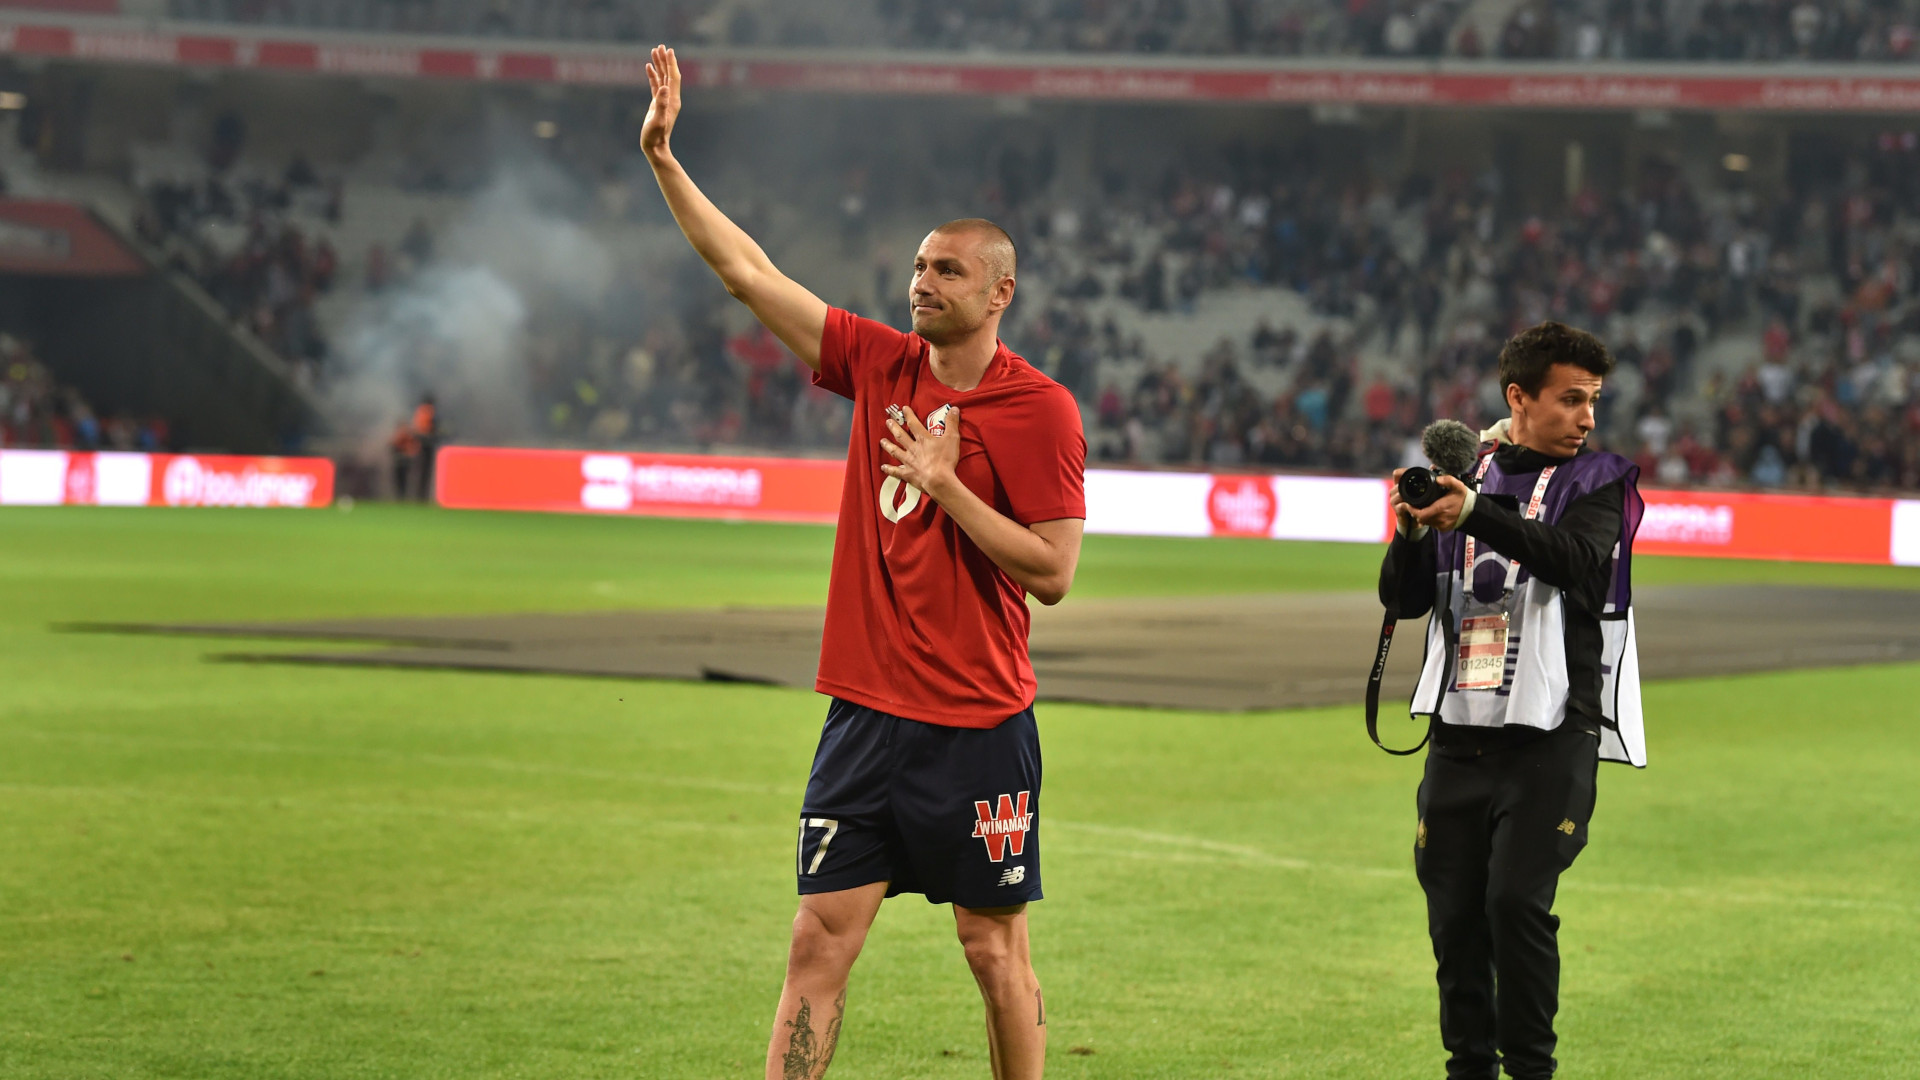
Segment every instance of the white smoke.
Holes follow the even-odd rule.
[[[518,442],[535,433],[536,420],[527,376],[528,320],[541,304],[586,307],[601,299],[613,278],[614,262],[605,246],[554,208],[574,195],[570,183],[547,165],[525,164],[502,169],[497,178],[435,241],[435,257],[406,280],[366,298],[350,312],[338,334],[323,397],[333,429],[369,458],[377,457],[423,392],[435,395],[442,420],[462,442]]]

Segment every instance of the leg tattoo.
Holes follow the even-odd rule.
[[[838,1039],[841,1032],[848,992],[843,987],[836,999],[836,1014],[829,1024],[824,1040],[824,1049],[820,1064],[820,1074],[824,1075],[836,1052]]]
[[[813,1080],[823,1074],[834,1056],[844,1016],[846,992],[843,988],[836,1001],[836,1013],[822,1036],[816,1036],[811,1023],[811,1008],[808,1000],[802,996],[794,1019],[785,1024],[791,1031],[788,1049],[783,1059],[783,1080]]]
[[[789,1047],[783,1060],[783,1080],[807,1080],[812,1071],[815,1056],[814,1033],[811,1025],[810,1004],[804,996],[800,1001],[798,1010],[794,1019],[785,1023],[791,1030]]]
[[[1041,990],[1036,988],[1035,994],[1037,1013],[1037,1026],[1045,1027],[1046,1025],[1044,1002]]]

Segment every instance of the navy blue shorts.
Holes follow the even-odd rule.
[[[888,896],[922,892],[929,902],[983,908],[1010,906],[1041,899],[1038,818],[1042,759],[1031,707],[988,729],[946,727],[890,715],[836,698],[832,701],[811,770],[801,814],[797,856],[798,890],[802,895],[844,890],[888,881]]]

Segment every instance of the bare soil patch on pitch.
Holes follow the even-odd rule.
[[[1031,646],[1041,699],[1212,710],[1247,710],[1351,703],[1361,700],[1379,629],[1380,610],[1370,593],[1346,593],[1072,601],[1055,608],[1036,608]],[[379,646],[348,651],[221,652],[218,660],[522,672],[619,678],[732,681],[811,688],[820,644],[822,610],[815,608],[735,608],[601,613],[333,620],[266,624],[79,624],[64,629],[312,641]],[[1920,593],[1780,586],[1650,588],[1641,591],[1636,613],[1643,676],[1655,679],[1920,660]],[[1382,701],[1407,698],[1420,665],[1425,619],[1401,624]]]

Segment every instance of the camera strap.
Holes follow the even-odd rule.
[[[1365,721],[1367,732],[1374,743],[1385,752],[1397,756],[1405,756],[1413,754],[1424,748],[1431,735],[1431,728],[1418,744],[1410,749],[1398,750],[1386,747],[1381,741],[1377,732],[1379,698],[1385,669],[1398,617],[1397,604],[1387,607],[1381,630],[1375,661],[1369,677],[1365,701]]]

